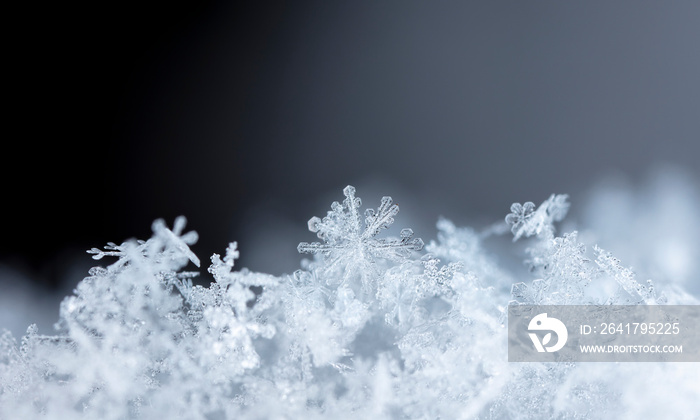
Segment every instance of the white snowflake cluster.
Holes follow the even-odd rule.
[[[230,243],[223,258],[215,254],[208,269],[214,280],[208,287],[192,284],[196,273],[184,270],[190,262],[199,267],[200,261],[189,248],[197,239],[194,233],[183,234],[186,219],[178,217],[171,231],[161,220],[154,223],[152,239],[92,249],[93,258],[116,257],[117,261],[106,267],[95,267],[63,302],[55,335],[42,335],[31,325],[19,344],[8,331],[0,335],[0,419],[33,418],[143,419],[148,418],[221,419],[375,418],[379,419],[470,418],[600,418],[642,413],[659,403],[654,399],[643,400],[637,384],[647,381],[682,387],[680,391],[663,395],[671,417],[699,411],[697,369],[655,365],[648,368],[603,364],[585,368],[573,363],[507,363],[506,304],[529,303],[583,304],[601,301],[593,292],[600,289],[605,303],[655,304],[664,302],[651,284],[638,283],[633,272],[597,246],[591,257],[575,231],[556,237],[553,224],[564,218],[569,206],[565,195],[553,195],[540,206],[514,204],[506,219],[515,239],[534,236],[525,262],[536,279],[512,285],[515,275],[502,267],[483,247],[490,234],[504,232],[500,224],[480,234],[444,219],[439,221],[437,240],[431,241],[422,255],[423,242],[405,228],[398,238],[378,236],[392,225],[399,208],[386,196],[376,211],[368,210],[362,220],[354,187],[347,186],[343,203],[333,203],[327,217],[310,219],[309,228],[323,242],[299,244],[299,252],[313,255],[295,274],[278,276],[233,269],[239,254],[237,243]]]
[[[647,279],[647,286],[638,283],[632,270],[621,265],[620,261],[596,245],[594,249],[595,257],[588,257],[586,245],[579,241],[577,230],[555,238],[553,222],[562,220],[569,208],[566,195],[553,195],[535,210],[533,204],[529,202],[522,205],[516,203],[511,206],[511,213],[506,216],[506,223],[511,225],[515,240],[522,236],[537,235],[536,243],[526,250],[530,258],[524,260],[532,273],[539,277],[528,284],[521,282],[512,285],[511,293],[515,303],[551,305],[582,304],[653,304],[665,302],[666,298],[662,295],[657,297],[652,281]],[[612,281],[616,285],[617,292],[604,296],[604,300],[588,292],[589,286],[596,281],[598,287]]]

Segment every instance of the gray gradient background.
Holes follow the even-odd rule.
[[[269,201],[266,210],[276,216],[292,218],[303,230],[305,217],[325,214],[330,200],[303,206],[306,212],[298,215],[288,208],[291,202],[316,198],[331,190],[335,199],[343,199],[340,190],[345,183],[389,186],[367,193],[356,184],[367,205],[377,205],[380,194],[392,194],[403,205],[403,213],[427,223],[427,237],[433,235],[432,223],[440,213],[466,224],[479,216],[503,217],[511,201],[541,201],[553,192],[571,192],[574,206],[584,190],[610,172],[629,177],[633,182],[658,163],[676,163],[695,169],[700,149],[700,3],[687,2],[526,2],[470,2],[348,3],[314,4],[298,9],[293,18],[285,21],[283,51],[267,58],[253,93],[250,109],[257,117],[242,124],[250,141],[275,144],[262,150],[258,174]]]
[[[402,208],[396,225],[414,227],[419,237],[434,238],[434,221],[442,214],[460,224],[500,221],[513,201],[542,201],[553,192],[571,192],[574,205],[584,192],[605,174],[619,174],[635,185],[654,165],[679,164],[697,176],[700,133],[700,3],[694,1],[316,2],[246,4],[204,3],[194,8],[159,5],[95,6],[90,19],[69,10],[35,12],[11,51],[11,126],[18,129],[19,154],[5,155],[5,211],[9,222],[0,256],[1,266],[19,268],[27,277],[49,286],[76,284],[91,264],[83,249],[133,237],[147,238],[152,219],[185,214],[202,238],[194,250],[202,257],[224,250],[230,240],[240,241],[241,265],[275,274],[294,271],[297,262],[296,243],[315,239],[305,228],[308,217],[325,214],[331,201],[342,199],[342,187],[353,183],[367,206],[377,206],[382,195],[392,195]]]

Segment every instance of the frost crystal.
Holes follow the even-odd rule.
[[[111,267],[120,267],[132,257],[136,257],[136,254],[140,254],[145,257],[151,257],[157,253],[161,253],[161,258],[174,258],[180,256],[186,257],[198,267],[200,266],[200,260],[188,247],[197,242],[198,237],[196,232],[188,232],[187,234],[181,235],[186,223],[186,218],[180,215],[175,221],[173,230],[168,229],[163,220],[159,219],[155,221],[152,226],[154,237],[151,241],[134,241],[125,243],[120,245],[110,242],[105,246],[105,252],[97,248],[93,248],[87,252],[93,254],[93,259],[99,260],[106,256],[114,256],[119,257],[119,262]]]
[[[510,209],[511,213],[506,216],[505,220],[508,225],[511,225],[511,230],[514,235],[513,241],[517,241],[523,235],[527,237],[534,235],[553,234],[554,230],[553,226],[553,222],[561,221],[566,215],[569,208],[568,195],[555,195],[553,194],[535,210],[535,205],[531,202],[526,202],[525,204],[513,203]]]
[[[516,203],[511,208],[512,213],[507,216],[506,220],[513,225],[513,231],[516,238],[521,234],[529,236],[534,233],[538,235],[536,243],[527,249],[530,258],[525,261],[532,273],[539,277],[529,285],[525,283],[514,284],[511,289],[512,298],[517,302],[523,303],[546,304],[626,304],[662,303],[665,297],[657,297],[651,279],[647,287],[637,282],[633,271],[622,266],[619,260],[597,246],[593,246],[595,257],[588,257],[586,246],[578,240],[578,231],[566,233],[559,237],[554,237],[551,222],[560,219],[569,205],[565,201],[566,196],[553,195],[536,211],[524,211],[525,207],[532,209],[531,205],[521,206]],[[619,289],[616,293],[600,297],[593,296],[588,290],[591,284],[600,280],[604,283],[613,280]],[[514,213],[527,214],[524,218],[515,217]],[[522,219],[526,222],[516,229]],[[535,215],[541,212],[549,217]]]
[[[369,208],[365,212],[364,228],[360,215],[361,199],[355,196],[355,187],[347,186],[343,191],[345,198],[342,205],[337,202],[332,203],[331,210],[323,219],[316,217],[311,218],[308,223],[309,230],[315,233],[325,243],[300,243],[297,248],[300,253],[319,254],[324,257],[327,270],[337,272],[344,282],[352,276],[360,274],[365,291],[370,289],[368,275],[375,274],[374,264],[377,259],[381,259],[399,262],[406,260],[413,251],[420,251],[423,247],[423,241],[419,238],[412,239],[414,232],[410,229],[403,229],[400,234],[401,238],[375,238],[379,233],[394,223],[394,217],[399,213],[399,208],[390,197],[382,197],[380,207],[375,211]]]
[[[553,223],[562,220],[568,208],[565,195],[554,195],[536,209],[532,203],[514,204],[507,218],[515,239],[528,236],[525,263],[533,280],[513,284],[513,277],[523,281],[528,272],[515,274],[500,265],[489,250],[491,234],[503,231],[503,222],[478,232],[441,218],[436,239],[429,243],[426,255],[418,256],[423,243],[405,229],[401,238],[376,238],[392,224],[399,208],[386,196],[376,211],[368,210],[364,222],[359,217],[360,201],[352,187],[346,187],[344,203],[333,203],[326,218],[312,218],[308,226],[323,242],[299,245],[298,251],[315,255],[291,275],[273,276],[235,267],[239,254],[237,242],[230,243],[223,257],[215,253],[204,276],[212,276],[209,286],[192,283],[199,273],[184,271],[190,262],[199,267],[200,261],[189,248],[197,239],[195,232],[183,234],[185,218],[177,218],[172,231],[160,219],[153,224],[153,236],[145,241],[133,240],[88,251],[98,260],[113,256],[117,260],[105,267],[94,267],[61,304],[55,335],[41,334],[33,324],[19,341],[7,332],[0,333],[0,418],[5,419],[220,419],[427,418],[508,419],[643,417],[658,408],[658,398],[644,398],[647,383],[659,384],[666,409],[659,417],[684,417],[700,411],[697,395],[700,368],[659,364],[589,364],[585,367],[572,363],[507,363],[506,309],[507,303],[572,304],[663,304],[652,283],[639,284],[633,271],[595,245],[590,253],[577,231],[555,235]]]

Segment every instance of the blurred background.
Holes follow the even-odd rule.
[[[186,215],[201,239],[193,250],[203,259],[237,239],[242,255],[237,265],[274,274],[289,273],[298,267],[297,242],[315,240],[305,224],[312,215],[323,216],[348,183],[355,186],[366,207],[376,207],[382,195],[391,195],[401,207],[394,234],[407,225],[427,241],[435,236],[434,223],[441,214],[462,225],[482,226],[504,218],[512,201],[542,201],[554,192],[571,194],[573,220],[603,229],[601,245],[640,262],[658,249],[632,252],[625,243],[639,244],[677,231],[681,239],[664,248],[684,281],[697,283],[698,228],[697,170],[700,147],[700,3],[693,1],[629,1],[371,2],[150,2],[25,4],[9,11],[5,59],[6,121],[2,205],[4,224],[0,253],[0,326],[26,325],[28,319],[49,325],[58,318],[58,303],[95,264],[84,250],[134,237],[147,239],[153,219]]]

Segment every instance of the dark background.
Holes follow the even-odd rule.
[[[27,277],[49,287],[76,283],[75,264],[93,264],[83,250],[132,237],[149,238],[151,220],[185,214],[202,239],[193,249],[204,260],[213,252],[223,252],[229,240],[239,240],[242,265],[275,274],[295,270],[296,243],[315,239],[305,228],[309,216],[325,214],[331,201],[342,199],[342,187],[353,183],[367,206],[376,206],[382,195],[393,195],[403,208],[397,226],[418,226],[417,233],[427,239],[434,237],[434,222],[441,213],[459,223],[502,219],[512,201],[542,201],[552,192],[580,193],[606,173],[620,173],[634,182],[655,165],[669,163],[696,170],[700,148],[700,3],[695,1],[359,2],[200,2],[182,3],[31,4],[6,12],[5,97],[2,210],[4,223],[0,253],[0,264],[25,272]]]

